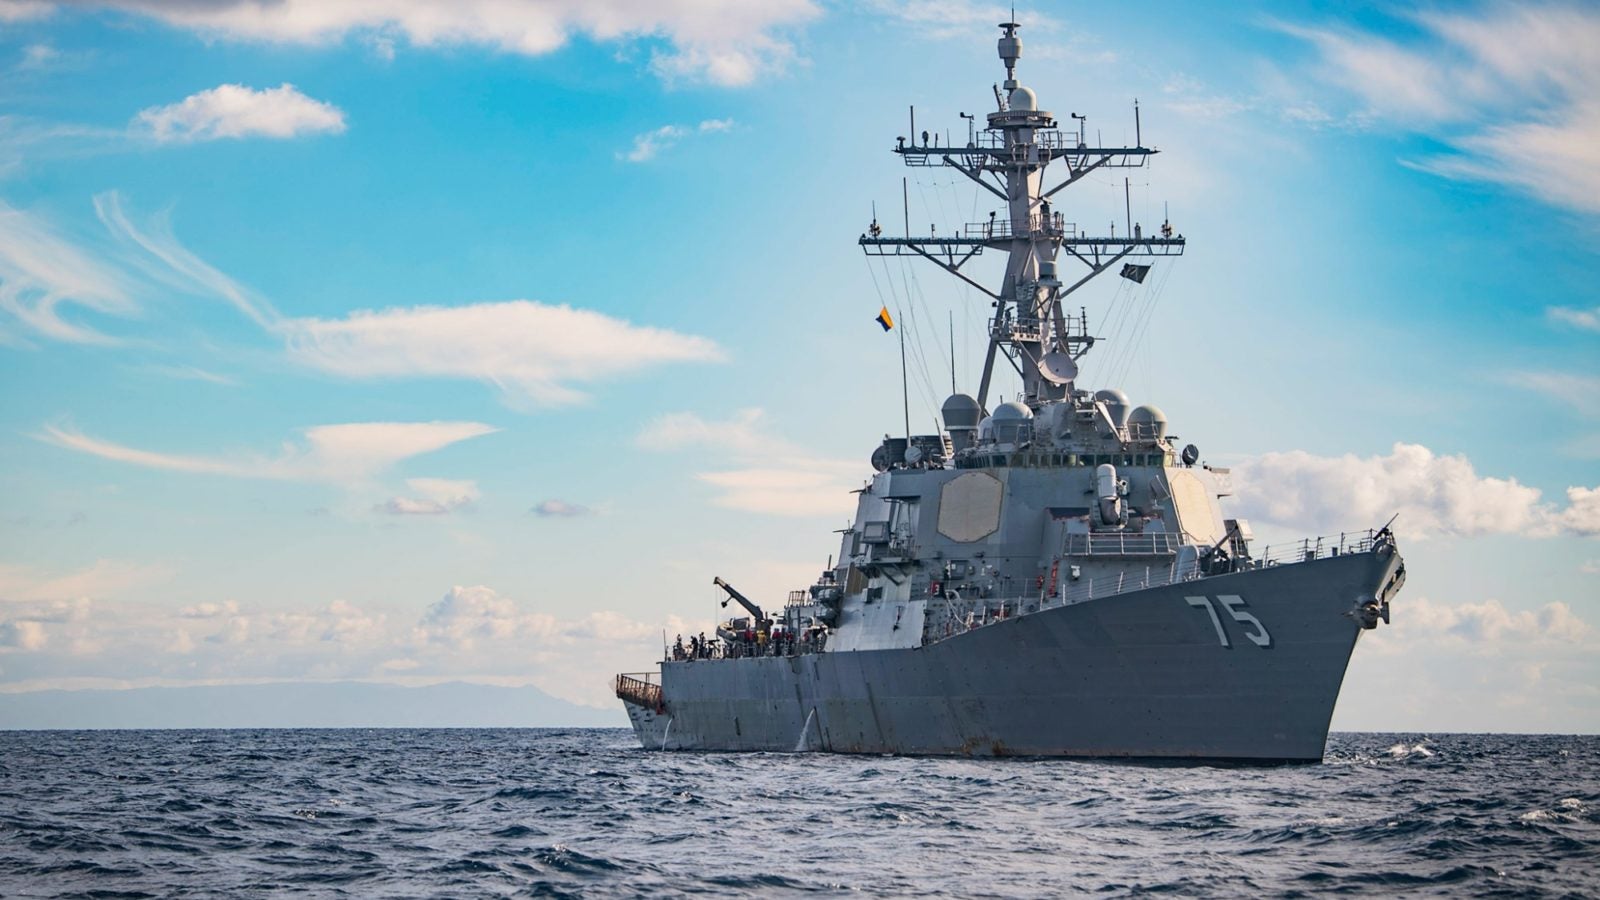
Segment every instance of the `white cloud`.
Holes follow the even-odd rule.
[[[791,461],[792,467],[751,467],[701,473],[695,477],[724,491],[716,502],[720,506],[752,512],[788,516],[812,516],[847,515],[855,503],[849,491],[859,483],[860,465],[833,461]]]
[[[97,215],[110,234],[132,252],[148,289],[161,285],[222,299],[269,334],[284,340],[290,359],[315,370],[350,378],[446,377],[480,380],[497,386],[514,405],[558,406],[588,399],[580,386],[671,362],[719,362],[725,358],[720,346],[708,338],[633,323],[597,312],[528,300],[354,311],[340,318],[285,318],[267,301],[188,250],[177,239],[165,214],[138,226],[126,212],[120,195],[113,190],[94,197]],[[94,260],[108,254],[87,252],[57,237],[31,217],[0,204],[0,309],[37,332],[63,340],[111,342],[110,338],[59,318],[55,308],[65,301],[129,316],[139,311],[121,282],[130,272],[113,273]],[[729,120],[707,120],[705,131],[722,130]]]
[[[1498,600],[1492,598],[1480,603],[1442,604],[1421,597],[1400,603],[1406,642],[1412,644],[1442,637],[1482,644],[1546,642],[1581,642],[1594,630],[1573,612],[1568,604],[1561,602],[1547,603],[1535,610],[1510,611]]]
[[[114,237],[137,247],[162,264],[162,268],[146,268],[147,273],[170,284],[222,298],[258,325],[268,329],[276,329],[281,318],[269,303],[253,295],[228,276],[210,265],[183,246],[172,233],[170,219],[165,214],[155,217],[147,228],[135,226],[124,211],[120,192],[110,191],[94,196],[94,204],[98,218]]]
[[[765,412],[757,407],[737,411],[731,419],[723,421],[710,421],[690,412],[664,414],[647,423],[635,439],[638,446],[648,450],[674,450],[701,447],[721,447],[739,456],[764,455],[793,452],[793,447],[765,432]]]
[[[1600,306],[1589,309],[1577,309],[1565,307],[1549,307],[1545,310],[1547,318],[1554,322],[1589,331],[1600,332]]]
[[[35,71],[47,68],[61,57],[60,52],[50,45],[41,43],[27,46],[23,50],[22,56],[16,65],[17,71]]]
[[[494,384],[509,395],[544,407],[571,404],[588,398],[575,384],[620,376],[660,363],[721,361],[723,352],[709,339],[631,323],[597,312],[524,300],[451,307],[417,307],[355,312],[341,319],[297,319],[284,322],[291,357],[302,364],[341,376],[359,378],[432,376],[475,379]]]
[[[1413,161],[1409,165],[1449,178],[1496,182],[1518,188],[1552,204],[1590,213],[1600,212],[1600,53],[1600,10],[1587,6],[1548,3],[1535,5],[1487,4],[1470,13],[1425,13],[1414,16],[1421,36],[1404,44],[1360,32],[1283,25],[1282,30],[1310,42],[1319,51],[1321,80],[1338,91],[1355,95],[1365,107],[1359,115],[1372,121],[1426,134],[1451,146],[1455,152]]]
[[[49,16],[54,11],[54,4],[45,0],[0,0],[0,22],[15,22],[39,19]]]
[[[1544,394],[1565,404],[1572,410],[1583,416],[1600,417],[1600,376],[1596,376],[1557,372],[1516,372],[1506,377],[1510,384]]]
[[[892,20],[899,26],[908,28],[923,38],[934,39],[970,39],[975,35],[998,36],[997,23],[1015,21],[1022,25],[1025,33],[1051,28],[1057,24],[1050,17],[1025,9],[1015,15],[1011,7],[1003,3],[985,3],[972,0],[868,0],[866,5],[869,10]]]
[[[660,153],[674,146],[685,137],[694,134],[720,133],[733,129],[734,122],[731,118],[704,120],[694,127],[671,124],[634,136],[632,148],[625,152],[618,152],[615,156],[620,160],[636,163],[651,161]]]
[[[551,517],[570,518],[587,516],[593,514],[593,510],[585,506],[568,502],[560,499],[552,498],[540,502],[529,511],[536,515],[547,518]]]
[[[10,621],[0,621],[0,650],[11,649],[26,651],[34,651],[42,649],[46,644],[48,639],[42,623],[29,620],[12,620]]]
[[[490,426],[473,422],[386,423],[378,422],[318,426],[303,430],[304,442],[299,446],[288,445],[275,456],[196,456],[147,451],[93,438],[67,427],[47,426],[40,439],[74,450],[107,459],[151,468],[192,473],[293,481],[324,482],[343,485],[368,480],[404,459],[438,450],[455,443],[498,431]]]
[[[172,105],[148,108],[138,113],[135,122],[159,142],[181,142],[252,137],[284,139],[306,134],[341,133],[346,129],[344,113],[333,105],[308,97],[286,82],[277,88],[257,90],[238,84],[226,84],[194,94]]]
[[[14,208],[0,201],[0,311],[34,333],[57,340],[76,343],[114,343],[113,339],[82,324],[62,318],[62,307],[72,305],[91,311],[127,317],[139,312],[120,275],[103,265],[98,259],[65,239],[38,216]]]
[[[239,604],[233,600],[220,603],[204,602],[183,607],[178,612],[178,616],[184,618],[209,619],[236,616],[239,612]]]
[[[1585,560],[1580,566],[1579,570],[1582,574],[1595,575],[1600,575],[1600,559]]]
[[[412,478],[405,482],[415,496],[394,497],[378,507],[379,511],[394,515],[443,515],[470,507],[481,495],[476,483],[470,480],[455,480],[432,478]]]
[[[605,703],[608,675],[651,658],[659,647],[659,625],[646,625],[604,610],[569,619],[543,613],[482,587],[457,588],[425,610],[421,604],[381,610],[338,599],[288,603],[267,608],[226,600],[207,600],[180,606],[165,596],[142,599],[138,590],[152,582],[153,566],[103,561],[85,569],[59,575],[21,566],[0,566],[0,653],[6,657],[6,679],[0,690],[299,680],[393,679],[398,672],[422,681],[469,680],[519,684],[534,683],[579,702]]]
[[[764,73],[780,70],[795,58],[794,46],[782,33],[821,14],[813,0],[661,0],[647,4],[633,0],[546,0],[511,4],[502,0],[458,0],[447,4],[429,0],[280,0],[266,4],[257,0],[211,0],[201,3],[154,0],[88,0],[94,5],[148,16],[213,37],[304,44],[326,44],[351,35],[390,44],[401,37],[412,47],[484,46],[504,52],[537,55],[553,52],[577,34],[603,41],[664,40],[667,46],[652,51],[652,67],[662,78],[709,81],[721,85],[745,85]]]
[[[1573,486],[1566,489],[1567,504],[1566,508],[1549,514],[1549,522],[1544,529],[1550,531],[1583,535],[1600,535],[1600,487],[1588,488]]]
[[[699,473],[696,478],[721,490],[714,502],[723,507],[771,515],[796,516],[847,515],[855,505],[850,491],[859,486],[862,465],[849,461],[820,458],[767,433],[763,428],[764,414],[760,409],[745,409],[726,421],[706,420],[691,412],[665,414],[648,423],[635,439],[640,448],[657,451],[696,448],[719,454],[737,467]]]
[[[89,598],[101,599],[165,580],[171,576],[171,570],[163,566],[101,559],[80,570],[61,575],[47,576],[28,566],[0,564],[0,601],[40,603],[64,603]]]
[[[1514,480],[1479,476],[1466,456],[1439,456],[1420,445],[1397,443],[1389,455],[1368,457],[1321,457],[1302,451],[1265,454],[1247,461],[1235,469],[1240,514],[1248,518],[1289,527],[1306,534],[1326,534],[1358,527],[1374,527],[1398,513],[1397,528],[1409,535],[1473,536],[1487,534],[1572,535],[1600,535],[1600,491],[1580,487],[1568,488],[1568,505],[1562,509],[1541,501],[1541,492]]]

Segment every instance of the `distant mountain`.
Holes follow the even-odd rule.
[[[600,710],[563,701],[532,687],[509,688],[456,682],[420,687],[352,682],[242,685],[0,693],[0,729],[367,727],[623,727],[628,723],[621,709]]]

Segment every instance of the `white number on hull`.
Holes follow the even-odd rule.
[[[1193,607],[1202,608],[1207,612],[1216,631],[1221,646],[1225,648],[1230,647],[1229,640],[1216,610],[1207,597],[1199,596],[1187,596],[1185,601]]]
[[[1219,595],[1215,603],[1220,603],[1234,621],[1247,628],[1243,636],[1257,647],[1271,648],[1273,642],[1270,634],[1262,622],[1250,612],[1246,611],[1247,603],[1243,598],[1237,595]],[[1205,609],[1214,627],[1221,647],[1232,648],[1227,633],[1214,603],[1210,598],[1202,596],[1187,596],[1185,600],[1189,606]]]

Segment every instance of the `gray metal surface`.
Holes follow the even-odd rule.
[[[813,654],[793,657],[679,662],[663,664],[665,714],[628,705],[640,742],[646,748],[983,755],[1027,755],[1313,761],[1321,758],[1334,703],[1361,626],[1352,611],[1392,573],[1399,556],[1363,553],[1203,579],[1023,615],[921,648]],[[1233,620],[1219,603],[1225,647],[1209,612],[1187,598],[1240,597],[1271,640],[1265,647],[1249,640],[1258,628]]]
[[[1079,361],[1101,339],[1089,333],[1087,312],[1069,318],[1061,301],[1127,256],[1166,257],[1183,253],[1185,241],[1164,221],[1149,238],[1131,217],[1121,238],[1084,236],[1052,204],[1052,197],[1096,169],[1146,165],[1155,150],[1136,147],[1090,147],[1081,116],[1075,132],[1062,132],[1015,75],[1023,46],[1009,22],[998,45],[1007,76],[985,130],[974,127],[965,146],[946,147],[915,129],[894,148],[908,165],[950,167],[993,192],[1002,207],[953,237],[889,237],[875,220],[858,242],[868,255],[917,255],[983,291],[995,302],[986,361],[976,397],[956,394],[944,402],[941,433],[887,438],[870,456],[874,471],[829,570],[782,606],[754,602],[723,585],[750,615],[723,623],[713,640],[646,676],[618,677],[617,691],[645,748],[1289,760],[1319,760],[1349,656],[1361,631],[1389,621],[1389,602],[1404,583],[1404,565],[1389,529],[1257,549],[1248,522],[1225,517],[1219,501],[1232,493],[1230,471],[1202,464],[1193,444],[1178,450],[1165,413],[1112,387],[1083,389]],[[1007,253],[1005,276],[993,290],[975,281],[962,267],[986,250]],[[997,360],[1016,367],[1023,391],[990,407],[990,385]],[[1148,264],[1122,273],[1147,291]],[[1063,180],[1046,190],[1044,174],[1054,164],[1066,170]]]

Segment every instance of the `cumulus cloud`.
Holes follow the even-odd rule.
[[[236,616],[239,612],[239,604],[233,600],[219,603],[211,602],[204,602],[183,607],[178,610],[178,616],[182,618],[211,619],[228,616]]]
[[[732,119],[714,119],[701,121],[697,127],[669,124],[635,136],[632,146],[628,151],[616,153],[618,159],[636,163],[646,162],[655,158],[659,153],[672,147],[688,135],[724,132],[730,130],[734,124]]]
[[[593,510],[585,506],[568,502],[560,499],[552,498],[540,502],[529,511],[540,517],[570,518],[587,516],[593,514]]]
[[[139,309],[129,293],[125,278],[63,237],[41,216],[18,210],[0,200],[0,313],[37,335],[68,343],[114,343],[114,339],[80,322],[63,317],[64,307],[75,306],[88,311],[126,317],[136,314]]]
[[[94,438],[64,426],[47,426],[39,438],[66,448],[115,461],[164,470],[235,477],[346,484],[368,480],[402,460],[439,450],[449,445],[497,431],[494,427],[474,422],[435,422],[415,423],[377,422],[318,426],[304,429],[301,445],[289,445],[275,455],[198,456],[143,450]]]
[[[42,623],[25,619],[18,620],[0,621],[0,650],[11,649],[26,651],[34,651],[44,648],[48,639]]]
[[[657,364],[673,362],[710,362],[724,359],[720,348],[710,339],[632,323],[594,311],[525,300],[446,307],[416,307],[356,312],[339,319],[297,319],[284,323],[291,357],[304,365],[346,377],[361,378],[432,376],[481,380],[497,386],[509,396],[541,406],[571,405],[588,397],[576,384],[620,376]]]
[[[393,50],[397,39],[419,48],[477,45],[511,53],[538,55],[553,52],[577,34],[603,41],[650,39],[665,43],[652,50],[651,67],[661,77],[743,86],[764,74],[782,69],[796,57],[793,44],[783,33],[816,17],[820,12],[813,0],[768,0],[759,4],[735,0],[670,0],[646,4],[631,0],[545,0],[535,3],[507,3],[500,0],[464,0],[443,4],[430,0],[394,0],[378,4],[363,0],[215,0],[175,3],[164,0],[87,0],[86,4],[146,16],[214,38],[322,45],[353,35]],[[36,9],[45,5],[34,3],[13,9]]]
[[[259,137],[285,139],[307,134],[343,132],[346,127],[344,113],[333,105],[310,98],[287,82],[276,88],[257,90],[238,84],[226,84],[191,95],[174,104],[148,108],[138,113],[134,123],[158,142],[188,142],[234,138]]]
[[[393,515],[443,515],[470,507],[480,496],[476,483],[470,480],[455,480],[432,478],[413,478],[405,482],[415,496],[397,496],[380,505],[378,511]]]
[[[725,421],[708,420],[689,412],[668,413],[649,422],[635,438],[641,449],[660,451],[694,448],[721,455],[732,467],[697,474],[696,478],[721,490],[714,503],[727,508],[780,516],[816,516],[849,513],[854,504],[850,492],[859,485],[861,464],[818,457],[766,432],[762,409],[745,409]]]
[[[1591,626],[1576,615],[1567,603],[1551,602],[1532,610],[1509,611],[1497,598],[1478,603],[1442,604],[1420,597],[1402,604],[1403,620],[1409,642],[1440,638],[1453,638],[1470,643],[1494,643],[1581,642],[1593,632]]]
[[[1353,94],[1365,107],[1358,115],[1372,122],[1424,133],[1450,146],[1454,152],[1410,161],[1414,167],[1449,178],[1504,183],[1555,205],[1589,213],[1600,212],[1600,57],[1592,49],[1600,44],[1600,12],[1591,6],[1549,3],[1536,5],[1486,4],[1469,12],[1425,12],[1414,16],[1419,36],[1401,43],[1359,31],[1284,25],[1281,29],[1311,43],[1319,53],[1321,80],[1340,91]]]
[[[1541,491],[1510,479],[1479,476],[1466,456],[1437,455],[1421,445],[1397,443],[1388,455],[1323,457],[1300,451],[1265,454],[1247,461],[1236,468],[1239,512],[1249,518],[1290,527],[1304,533],[1327,533],[1381,523],[1398,513],[1403,531],[1415,535],[1471,536],[1487,534],[1570,535],[1600,535],[1600,491],[1581,487],[1568,488],[1566,508],[1541,502]]]

